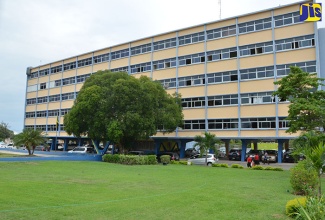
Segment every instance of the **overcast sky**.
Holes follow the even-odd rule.
[[[170,31],[218,20],[219,16],[218,0],[93,0],[0,0],[0,113],[0,122],[8,123],[11,130],[18,132],[22,132],[24,121],[24,110],[26,90],[26,67],[31,66],[35,67],[44,64],[103,48]],[[228,1],[222,0],[222,6],[221,19],[226,18],[292,3],[300,1],[290,0],[236,0]],[[325,28],[323,15],[323,20],[319,25]],[[320,0],[316,1],[325,5],[324,0]]]

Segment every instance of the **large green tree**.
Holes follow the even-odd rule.
[[[13,140],[15,146],[19,146],[24,145],[28,151],[29,155],[33,155],[35,147],[39,145],[43,144],[46,142],[46,138],[42,135],[42,131],[41,130],[25,129],[20,133],[14,136]]]
[[[175,131],[175,128],[182,125],[183,118],[180,95],[169,95],[164,89],[159,82],[153,81],[150,78],[143,76],[136,78],[124,72],[99,71],[86,80],[77,97],[71,110],[64,118],[65,131],[78,137],[85,135],[94,140],[103,141],[109,140],[125,149],[129,148],[135,140],[146,139],[156,134],[158,129],[166,133]]]
[[[196,142],[194,146],[196,147],[197,146],[199,147],[201,156],[204,154],[205,156],[205,164],[208,165],[207,162],[207,155],[210,149],[216,151],[215,145],[221,142],[215,135],[207,132],[206,133],[205,131],[204,136],[197,135],[195,136],[194,141]]]
[[[12,138],[14,136],[14,132],[10,130],[9,130],[8,126],[9,127],[7,123],[1,122],[0,125],[0,141],[2,141],[8,138]]]
[[[323,79],[316,77],[316,74],[312,74],[305,72],[298,67],[290,66],[290,72],[287,76],[276,82],[274,84],[280,86],[274,94],[278,96],[282,100],[287,100],[291,102],[289,106],[287,121],[288,119],[290,122],[290,127],[286,132],[293,133],[300,131],[313,131],[311,130],[323,131],[325,124],[325,91],[319,89],[322,84]]]

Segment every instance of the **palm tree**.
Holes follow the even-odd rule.
[[[33,155],[35,147],[38,145],[43,144],[46,140],[47,139],[43,137],[42,132],[41,130],[25,129],[20,133],[14,136],[13,140],[15,145],[18,146],[23,145],[27,148],[29,155]]]
[[[205,132],[203,137],[199,135],[196,135],[194,139],[195,143],[194,147],[199,146],[201,157],[204,152],[205,156],[205,164],[208,165],[207,162],[207,155],[209,150],[211,149],[215,150],[215,144],[220,142],[221,141],[214,136],[216,135],[206,132]]]

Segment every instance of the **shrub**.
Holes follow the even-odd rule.
[[[300,197],[302,198],[298,198],[291,200],[289,200],[286,205],[286,215],[290,216],[291,217],[296,217],[297,214],[300,207],[303,206],[301,207],[306,207],[306,197]]]
[[[155,155],[141,156],[136,155],[132,155],[114,154],[115,155],[109,154],[107,154],[103,156],[102,159],[104,162],[113,163],[118,163],[128,165],[153,165],[157,164],[157,160]]]
[[[120,163],[120,159],[119,154],[112,154],[114,155],[110,154],[105,154],[102,158],[102,159],[104,162],[113,163]]]
[[[265,167],[264,170],[274,170],[275,168],[268,166],[269,167]]]
[[[156,165],[157,164],[157,160],[156,155],[148,155],[144,157],[148,158],[147,159],[147,164],[150,165]]]
[[[276,167],[272,169],[275,171],[284,171],[283,168]]]
[[[221,167],[228,168],[229,167],[228,164],[220,164],[216,163],[218,164],[212,164],[212,167]]]
[[[168,155],[162,155],[160,158],[160,159],[163,164],[167,164],[170,163],[170,156]]]
[[[233,164],[232,163],[231,168],[237,168],[242,169],[245,168],[241,165],[237,164]]]
[[[299,161],[297,165],[294,167],[290,169],[291,174],[290,177],[290,182],[295,194],[302,195],[307,195],[312,194],[317,186],[318,182],[317,175],[316,171],[312,169],[308,169],[310,163],[306,160],[303,161]]]
[[[257,166],[253,166],[252,169],[255,170],[264,170],[264,167],[263,167],[259,165],[255,165]]]
[[[179,164],[179,161],[172,160],[171,159],[170,164]]]
[[[179,161],[178,160],[179,164],[184,165],[188,165],[188,162],[186,161]]]
[[[325,201],[323,198],[313,197],[307,197],[307,200],[305,206],[302,206],[300,205],[297,211],[296,215],[297,219],[325,219]]]

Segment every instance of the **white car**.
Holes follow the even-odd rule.
[[[192,162],[190,163],[200,165],[205,165],[205,164],[206,156],[204,155],[202,155],[202,157],[199,155],[193,157],[189,159],[188,158],[188,162]],[[215,164],[218,160],[218,159],[215,154],[207,154],[207,163],[206,165],[211,166],[213,165],[211,164]]]
[[[16,147],[11,143],[12,144],[8,144],[6,148],[12,149],[16,149]]]
[[[80,147],[76,147],[72,150],[68,151],[68,153],[76,153],[83,154],[90,153],[94,153],[94,152],[93,148],[89,147],[79,146]]]

